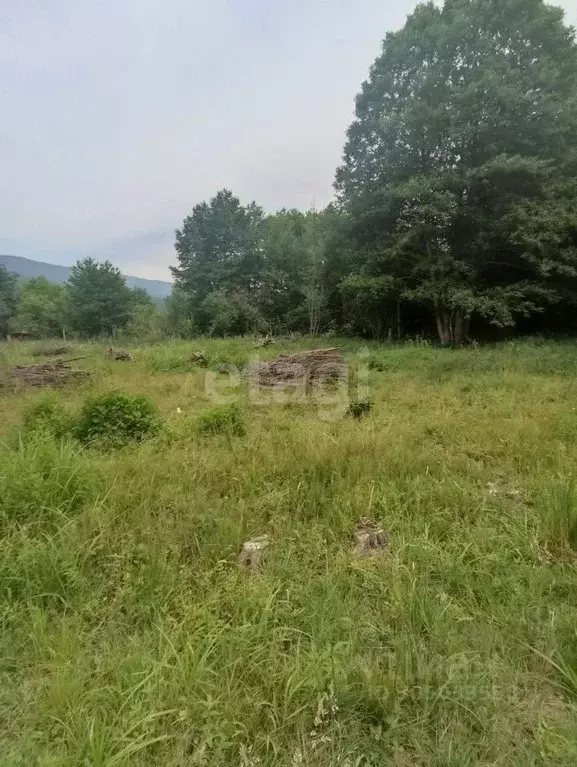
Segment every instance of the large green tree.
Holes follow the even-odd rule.
[[[185,219],[182,228],[176,232],[176,247],[178,266],[172,268],[177,290],[188,297],[191,316],[199,330],[206,331],[211,329],[211,311],[215,305],[222,307],[223,298],[237,304],[241,302],[250,303],[256,300],[263,261],[263,241],[265,218],[262,209],[254,203],[245,206],[227,189],[217,192],[215,197],[194,207],[192,214]]]
[[[147,291],[138,286],[130,290],[131,298],[131,317],[123,332],[126,337],[151,342],[158,341],[164,337],[167,329],[166,316],[163,305],[155,302]]]
[[[268,217],[263,249],[263,266],[259,288],[259,306],[262,314],[269,323],[271,329],[307,331],[314,334],[327,322],[325,258],[327,238],[331,223],[331,208],[322,211],[311,210],[305,213],[294,210],[282,210]]]
[[[516,315],[534,312],[558,297],[550,278],[556,274],[576,274],[574,259],[544,236],[522,236],[534,208],[548,210],[546,226],[557,227],[555,212],[559,199],[551,180],[566,177],[565,158],[577,144],[577,51],[572,30],[563,24],[563,12],[538,0],[446,0],[442,8],[430,2],[417,7],[402,30],[389,34],[356,103],[356,117],[349,130],[343,166],[337,172],[337,188],[343,209],[351,223],[349,235],[366,260],[351,271],[392,274],[402,279],[404,297],[430,307],[442,342],[462,342],[470,317],[476,314],[497,325],[513,325]]]
[[[64,285],[51,283],[44,277],[38,277],[25,282],[21,288],[18,302],[16,322],[19,327],[37,337],[44,338],[60,336],[66,330],[68,314],[67,310],[66,289]]]
[[[175,286],[172,290],[171,294],[165,299],[166,323],[166,329],[168,334],[175,337],[188,338],[193,336],[195,330],[191,312],[190,301],[188,297],[182,290]]]
[[[83,335],[92,337],[101,336],[110,336],[127,325],[131,318],[134,300],[132,291],[127,287],[125,279],[117,267],[108,261],[98,262],[91,258],[86,258],[73,265],[68,283],[68,294],[70,306],[71,320],[77,331]]]
[[[305,238],[307,228],[306,215],[297,210],[282,210],[267,217],[263,247],[264,253],[264,261],[258,293],[258,300],[260,311],[271,330],[283,329],[290,330],[299,325],[300,310],[305,300],[305,292],[306,270],[308,261]]]
[[[16,310],[17,300],[17,279],[15,275],[9,272],[4,266],[0,266],[0,338],[4,338],[10,330],[10,322],[14,315]]]

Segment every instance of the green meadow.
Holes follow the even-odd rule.
[[[373,406],[362,418],[331,414],[320,404],[306,401],[256,402],[245,379],[214,372],[219,365],[245,366],[256,354],[250,339],[202,340],[131,348],[132,363],[106,361],[104,344],[77,344],[71,356],[87,356],[74,364],[92,373],[86,382],[52,391],[0,389],[0,766],[5,767],[373,767],[558,766],[577,764],[577,344],[530,341],[456,350],[420,345],[390,346],[326,338],[283,342],[259,353],[264,357],[316,346],[339,346],[349,361],[351,397],[362,384]],[[80,443],[71,431],[35,427],[30,414],[47,401],[74,420],[87,400],[113,392],[145,396],[158,407],[160,428],[147,439],[116,447]],[[389,535],[388,551],[373,557],[355,557],[355,525],[361,517],[375,520]],[[244,541],[267,534],[271,542],[259,571],[246,571],[235,561]],[[32,363],[32,343],[1,345],[2,368]],[[206,370],[188,361],[198,348],[209,358]],[[221,417],[224,408],[233,409],[234,422]]]

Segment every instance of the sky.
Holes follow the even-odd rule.
[[[416,4],[414,0],[0,0],[0,253],[69,265],[82,256],[111,259],[127,274],[155,279],[170,279],[169,265],[174,262],[174,231],[196,204],[227,186],[246,203],[254,199],[269,212],[284,207],[321,207],[330,202],[335,170],[341,158],[347,128],[353,118],[354,100],[387,31],[399,28]],[[558,0],[571,24],[577,25],[577,0]]]

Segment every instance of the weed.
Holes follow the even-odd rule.
[[[28,440],[14,449],[3,448],[0,457],[1,464],[0,477],[0,518],[6,522],[12,520],[42,524],[48,520],[65,520],[70,514],[77,513],[88,502],[95,497],[98,480],[98,473],[83,453],[71,441],[57,442],[43,430],[30,436]]]
[[[60,439],[72,433],[74,422],[73,416],[63,404],[59,395],[53,391],[43,395],[42,398],[31,407],[26,414],[24,419],[25,433],[29,435],[41,432],[51,435],[57,439]]]
[[[217,406],[200,414],[197,419],[196,426],[198,433],[203,434],[229,434],[239,436],[245,435],[244,417],[240,408],[236,403]]]
[[[368,368],[375,371],[380,372],[384,372],[386,369],[385,363],[377,357],[371,356],[368,360]]]
[[[372,401],[366,399],[357,401],[351,403],[348,410],[348,414],[354,418],[359,419],[369,414],[373,408],[373,404]]]

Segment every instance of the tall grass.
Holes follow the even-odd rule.
[[[103,453],[43,432],[19,440],[26,415],[42,393],[0,393],[0,601],[0,764],[109,767],[117,765],[330,766],[568,765],[577,763],[577,609],[576,532],[575,346],[531,343],[459,351],[369,345],[371,411],[362,419],[323,420],[314,406],[255,405],[242,382],[236,390],[246,429],[197,429],[214,407],[203,370],[175,364],[201,348],[212,362],[237,365],[255,352],[248,340],[206,340],[134,349],[132,365],[102,360],[100,346],[85,346],[92,383],[57,395],[75,413],[87,398],[114,390],[146,395],[158,404],[166,428],[151,441]],[[355,522],[361,517],[375,517],[390,535],[390,549],[382,558],[362,560],[353,556]],[[234,562],[244,540],[267,532],[272,540],[263,570],[257,573],[242,572]],[[5,352],[14,363],[27,360],[28,345],[12,346]],[[356,360],[354,341],[327,339]],[[322,344],[305,340],[280,346],[275,352]]]

